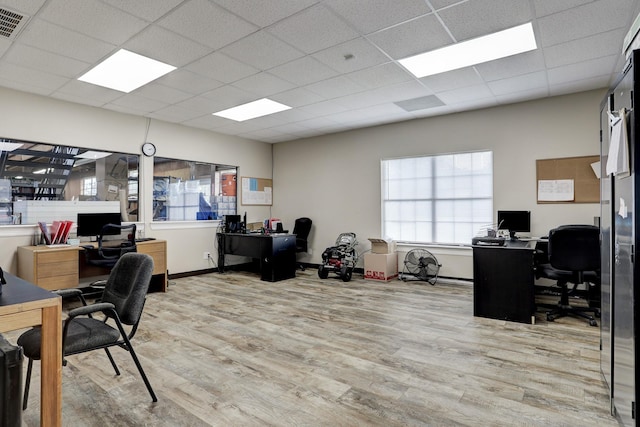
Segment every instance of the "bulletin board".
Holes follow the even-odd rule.
[[[591,165],[600,161],[600,156],[595,155],[593,156],[587,156],[536,160],[536,191],[538,204],[553,203],[600,203],[600,181]],[[560,188],[568,183],[572,188],[572,197],[566,197],[566,193],[561,192],[565,190],[559,190],[559,196],[556,201],[551,197],[547,197],[548,193],[543,196],[540,187],[545,186],[552,189],[556,186]],[[600,168],[598,163],[596,169]]]
[[[248,177],[241,177],[241,205],[259,205],[268,206],[272,205],[273,195],[273,187],[271,179]]]

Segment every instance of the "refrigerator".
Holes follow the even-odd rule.
[[[635,196],[640,189],[640,174],[636,173],[640,163],[640,152],[637,148],[638,126],[634,111],[640,88],[640,51],[633,51],[629,57],[616,84],[611,88],[601,105],[601,220],[601,372],[611,398],[611,410],[622,426],[637,426],[636,403],[638,399],[640,349],[636,337],[640,312],[640,273],[634,260],[640,237],[640,221],[636,220],[635,213],[640,207],[640,197]],[[628,148],[627,161],[624,161],[624,147]],[[628,173],[619,167],[624,164],[628,165]],[[613,167],[618,172],[610,173]]]

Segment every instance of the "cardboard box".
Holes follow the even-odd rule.
[[[396,252],[389,254],[384,254],[366,253],[364,256],[364,265],[365,279],[381,281],[388,281],[398,277],[398,258]]]
[[[371,252],[377,254],[390,254],[396,252],[396,246],[395,242],[391,240],[387,240],[379,238],[370,238],[368,239],[371,243]]]

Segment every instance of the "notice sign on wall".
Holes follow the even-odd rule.
[[[538,195],[537,197],[538,201],[548,201],[546,202],[555,201],[559,202],[562,201],[574,201],[575,196],[574,193],[574,180],[570,179],[563,179],[559,180],[538,180]]]
[[[273,194],[272,193],[272,179],[266,179],[247,177],[241,177],[241,201],[242,205],[272,205]]]

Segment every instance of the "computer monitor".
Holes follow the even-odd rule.
[[[530,232],[530,211],[498,211],[497,213],[498,229],[505,230],[509,230],[510,237],[515,240],[515,232]]]
[[[98,236],[101,232],[104,225],[111,224],[121,225],[121,217],[120,213],[77,213],[77,236],[90,237]],[[117,235],[121,232],[116,229],[110,229],[107,234]]]
[[[225,232],[230,233],[238,233],[242,232],[242,220],[240,215],[225,215],[224,220],[225,228]]]

